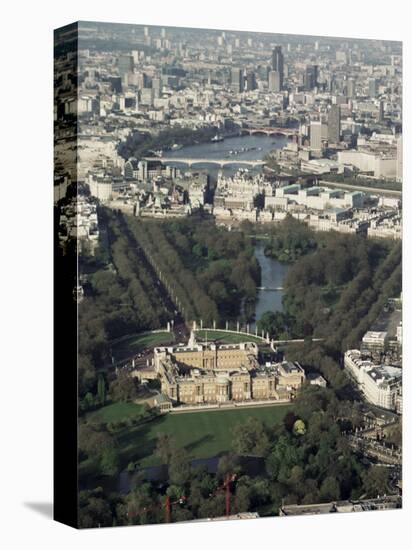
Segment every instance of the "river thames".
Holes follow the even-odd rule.
[[[287,143],[287,138],[283,136],[246,135],[242,136],[227,138],[223,141],[217,142],[200,143],[195,145],[187,146],[177,150],[166,151],[165,156],[169,157],[199,158],[212,160],[217,159],[233,160],[233,165],[222,167],[224,175],[230,175],[236,172],[239,168],[236,163],[243,160],[262,160],[266,154],[275,149],[282,149]],[[207,171],[213,179],[215,179],[219,168],[204,162],[203,164],[196,164],[196,170]],[[258,167],[254,168],[249,168],[249,172],[254,173],[260,172],[261,168]],[[176,166],[180,167],[184,166],[176,161]]]

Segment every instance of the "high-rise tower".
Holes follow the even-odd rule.
[[[244,72],[242,69],[238,68],[232,68],[231,71],[231,88],[234,93],[242,93],[244,90]]]
[[[276,46],[273,51],[272,54],[272,69],[273,71],[277,71],[279,74],[279,79],[280,89],[284,88],[283,87],[284,69],[284,57],[283,55],[281,46]]]
[[[328,115],[328,142],[331,144],[338,144],[340,141],[340,106],[339,104],[332,105]]]

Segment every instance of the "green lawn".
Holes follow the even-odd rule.
[[[147,347],[159,345],[165,345],[174,342],[174,334],[166,331],[163,332],[155,333],[148,332],[130,336],[118,340],[112,344],[112,352],[116,361],[120,361],[138,353]]]
[[[143,406],[138,404],[122,402],[115,402],[117,403],[110,404],[88,414],[86,419],[89,421],[99,421],[104,423],[117,422],[142,415],[143,410]]]
[[[264,343],[261,338],[257,338],[252,334],[249,335],[233,333],[222,331],[210,329],[206,330],[197,330],[196,335],[199,339],[203,339],[214,340],[224,343],[238,343],[248,341],[254,342],[262,344]]]
[[[179,447],[185,447],[193,458],[201,458],[212,457],[231,450],[232,436],[234,426],[242,423],[249,417],[257,417],[269,426],[281,422],[287,412],[292,406],[288,404],[280,405],[250,408],[243,408],[221,411],[212,411],[165,415],[145,424],[125,428],[118,432],[117,439],[121,449],[121,456],[124,467],[131,461],[139,461],[140,466],[149,466],[159,464],[158,460],[153,454],[157,434],[164,433],[172,435]]]

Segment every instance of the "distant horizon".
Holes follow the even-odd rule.
[[[304,34],[284,33],[261,31],[251,31],[225,28],[223,29],[199,27],[181,27],[165,25],[155,25],[140,23],[123,23],[87,20],[78,20],[55,29],[55,31],[69,27],[73,25],[87,25],[117,27],[132,27],[140,29],[146,27],[153,29],[162,29],[162,28],[184,32],[189,31],[211,33],[220,33],[224,32],[230,35],[242,34],[268,38],[272,37],[277,37],[282,40],[294,38],[314,39],[335,42],[342,41],[346,41],[367,43],[371,42],[376,43],[381,43],[399,45],[403,45],[402,41],[383,39],[374,39],[345,36],[332,36]]]

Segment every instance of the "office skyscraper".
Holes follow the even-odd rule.
[[[371,98],[375,98],[377,90],[376,89],[376,79],[372,78],[370,79],[369,80],[368,85],[369,97]]]
[[[134,61],[133,56],[129,55],[120,55],[118,59],[118,66],[119,74],[122,76],[129,72],[132,72],[134,67]]]
[[[322,134],[323,126],[321,121],[311,121],[310,126],[310,149],[320,152],[322,149]]]
[[[247,91],[252,91],[256,89],[257,88],[256,77],[254,71],[248,71],[246,77],[246,81]]]
[[[355,80],[351,78],[347,80],[347,96],[348,98],[352,98],[355,97]]]
[[[337,103],[336,105],[332,105],[328,115],[328,142],[331,144],[338,144],[340,141],[340,107]]]
[[[153,90],[154,94],[154,97],[158,98],[160,95],[162,86],[161,83],[161,79],[157,77],[153,77],[152,80],[151,86]]]
[[[242,93],[244,90],[244,77],[243,70],[239,68],[232,68],[231,73],[231,88],[234,93]]]
[[[280,92],[281,88],[280,83],[280,75],[279,71],[271,70],[273,71],[269,71],[268,80],[268,87],[269,91],[276,92]]]
[[[318,66],[316,65],[310,65],[306,67],[304,78],[304,83],[306,90],[311,90],[316,87],[318,78]]]
[[[284,69],[284,57],[283,55],[281,46],[276,46],[272,53],[272,67],[273,71],[277,71],[279,74],[280,89],[284,88],[283,87]]]

